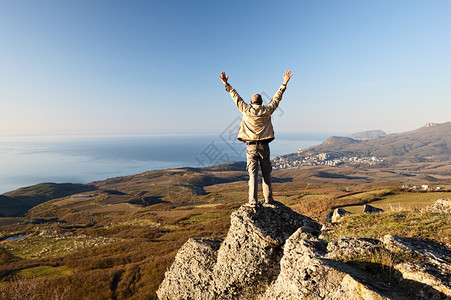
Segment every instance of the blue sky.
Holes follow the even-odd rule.
[[[239,114],[217,76],[224,70],[230,77],[229,81],[246,100],[256,93],[264,93],[272,96],[282,82],[282,73],[290,68],[294,75],[284,96],[280,111],[273,119],[276,131],[284,133],[317,132],[336,132],[349,133],[380,128],[391,133],[416,129],[429,122],[451,122],[451,1],[283,1],[81,1],[14,1],[0,0],[0,135],[124,135],[221,133]]]

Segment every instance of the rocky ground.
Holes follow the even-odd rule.
[[[445,246],[428,240],[412,239],[388,235],[380,239],[346,238],[328,242],[321,239],[320,230],[322,225],[307,217],[299,214],[277,201],[275,207],[252,207],[243,205],[231,215],[231,224],[227,237],[223,240],[213,238],[189,239],[179,251],[172,266],[167,271],[157,293],[160,299],[415,299],[451,299],[451,253]],[[449,203],[440,203],[441,208]]]

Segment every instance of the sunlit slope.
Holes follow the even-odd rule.
[[[406,163],[423,162],[434,162],[449,161],[451,153],[450,144],[451,146],[451,122],[439,124],[430,124],[412,131],[397,134],[393,134],[382,137],[365,140],[357,140],[347,137],[331,137],[319,145],[306,149],[306,151],[319,153],[324,152],[331,153],[335,153],[348,156],[371,156],[382,157],[391,162],[402,162]]]

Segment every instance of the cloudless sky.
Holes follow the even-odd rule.
[[[18,1],[0,0],[0,135],[100,135],[185,134],[221,133],[239,114],[218,77],[222,70],[230,76],[229,81],[247,101],[254,92],[272,96],[283,80],[282,73],[289,68],[294,73],[280,107],[273,120],[277,132],[289,133],[308,132],[356,132],[378,128],[391,133],[416,129],[429,122],[443,123],[451,120],[451,0],[332,1],[140,1],[92,0],[64,1],[60,0]]]

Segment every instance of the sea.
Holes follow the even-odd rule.
[[[66,137],[56,136],[34,137],[0,137],[0,194],[19,188],[44,182],[67,183],[84,183],[115,177],[136,174],[152,170],[185,167],[201,167],[237,161],[245,161],[245,145],[236,140],[236,134],[223,133],[216,135],[172,135],[128,136]],[[320,143],[331,135],[325,134],[307,134],[279,134],[271,144],[271,157],[295,152],[299,149],[309,147]]]

